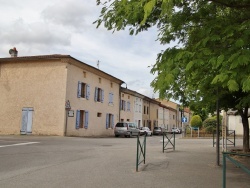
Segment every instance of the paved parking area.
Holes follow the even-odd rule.
[[[9,188],[20,187],[18,188],[44,187],[48,188],[67,187],[105,188],[118,187],[123,188],[127,187],[148,188],[160,187],[169,188],[201,188],[216,188],[222,187],[222,167],[215,166],[216,158],[215,148],[212,148],[212,139],[180,139],[178,134],[176,141],[176,151],[169,150],[163,154],[162,149],[162,136],[147,137],[146,165],[139,165],[139,172],[136,172],[136,137],[130,138],[88,138],[66,137],[8,136],[0,136],[0,187]],[[227,183],[228,187],[244,188],[249,186],[250,182],[249,176],[239,169],[229,165]]]

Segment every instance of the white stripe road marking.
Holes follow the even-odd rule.
[[[0,145],[0,148],[3,147],[18,146],[23,145],[35,144],[40,142],[27,142],[25,143],[21,143],[8,145]]]

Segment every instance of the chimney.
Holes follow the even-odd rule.
[[[9,55],[10,53],[11,57],[17,57],[18,53],[18,52],[15,47],[14,48],[9,50]]]

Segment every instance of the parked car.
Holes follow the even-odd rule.
[[[171,130],[171,134],[172,133],[180,134],[181,132],[181,130],[179,128],[175,127],[174,126]]]
[[[153,133],[152,132],[148,127],[140,127],[140,131],[139,129],[140,133],[140,135],[145,135],[146,134],[148,136],[152,136]]]
[[[162,133],[162,128],[160,127],[154,127],[153,131],[153,135],[161,135]]]
[[[129,137],[136,136],[139,134],[139,130],[137,126],[134,123],[130,122],[118,122],[115,127],[114,132],[114,133],[116,137],[121,136]]]

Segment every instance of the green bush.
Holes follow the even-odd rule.
[[[195,115],[191,118],[191,122],[190,123],[192,127],[197,127],[201,128],[202,126],[202,120],[200,116],[199,115]]]
[[[203,127],[205,128],[211,126],[216,127],[217,123],[217,116],[215,116],[207,118],[204,122],[203,120]],[[220,115],[220,126],[222,122],[222,117]]]
[[[215,129],[216,130],[217,129],[212,126],[207,126],[205,129],[206,133],[213,133]]]

